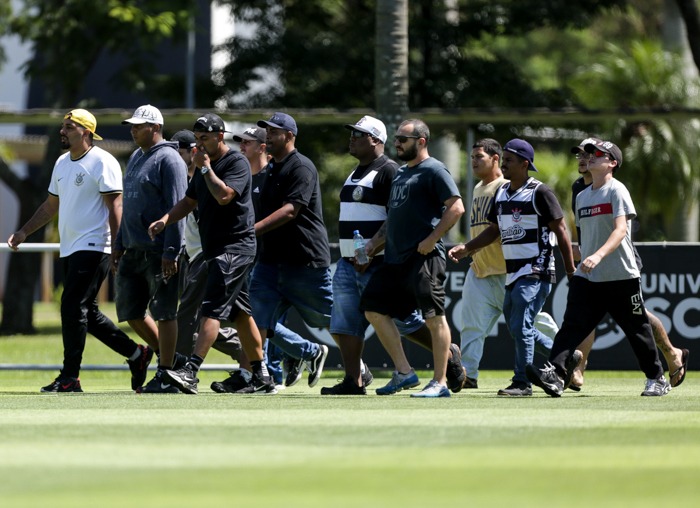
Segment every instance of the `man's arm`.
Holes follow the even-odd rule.
[[[197,201],[187,196],[186,195],[183,199],[176,203],[174,207],[160,219],[150,224],[148,229],[148,233],[151,239],[155,239],[156,235],[163,231],[166,226],[176,223],[182,219],[195,209],[197,205]]]
[[[234,199],[237,194],[235,190],[228,186],[211,170],[202,175],[209,191],[216,200],[219,205],[226,205]]]
[[[115,192],[117,193],[103,194],[103,199],[109,215],[108,219],[110,228],[111,244],[112,248],[114,248],[116,244],[116,238],[121,221],[123,208],[122,205],[123,200],[121,192]]]
[[[548,225],[551,231],[553,231],[557,238],[559,249],[562,255],[567,277],[573,275],[575,268],[573,257],[573,251],[568,232],[564,218],[561,218],[550,221]]]
[[[500,238],[500,231],[499,226],[495,223],[490,223],[487,228],[482,231],[479,235],[465,244],[456,246],[451,249],[448,254],[449,257],[452,261],[457,262],[463,258],[471,255],[475,252],[489,245]]]
[[[604,244],[594,253],[581,262],[581,270],[585,273],[590,273],[600,262],[603,258],[618,248],[625,237],[627,233],[627,215],[620,215],[614,219],[614,229]]]
[[[454,226],[465,211],[463,203],[459,196],[453,196],[444,202],[446,208],[439,222],[430,234],[418,244],[417,250],[421,255],[426,255],[433,251],[435,246],[440,239]]]
[[[59,208],[59,197],[50,194],[47,198],[37,209],[31,218],[16,232],[10,236],[7,243],[12,250],[17,251],[19,245],[25,241],[27,237],[46,224],[55,216]]]
[[[288,202],[283,204],[280,208],[255,224],[255,232],[256,236],[260,236],[270,231],[278,228],[296,218],[302,206],[300,203],[292,203]]]

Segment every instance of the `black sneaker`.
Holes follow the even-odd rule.
[[[303,360],[289,357],[286,357],[283,362],[284,366],[284,369],[287,373],[284,383],[286,387],[290,387],[294,385],[301,379],[304,366]]]
[[[497,393],[498,396],[511,397],[521,397],[532,396],[532,390],[531,386],[525,383],[513,381],[509,386],[503,389],[500,389]]]
[[[367,364],[363,362],[364,370],[361,375],[364,387],[368,387],[372,383],[374,378]]]
[[[454,393],[461,391],[467,378],[466,370],[461,362],[461,352],[459,346],[451,342],[450,347],[451,356],[448,359],[446,371],[447,385],[450,390]]]
[[[325,387],[321,388],[321,395],[366,395],[366,390],[364,386],[360,387],[349,377],[345,376],[341,382],[331,387]]]
[[[249,385],[235,392],[237,394],[255,394],[270,395],[278,393],[274,383],[274,382],[270,376],[266,376],[265,378],[261,378],[257,375],[253,374],[251,382]]]
[[[171,394],[180,393],[179,389],[164,379],[164,370],[159,368],[152,379],[142,387],[139,393],[146,393]]]
[[[149,346],[137,345],[141,353],[134,361],[127,360],[127,363],[131,372],[131,386],[132,390],[137,391],[143,386],[147,376],[147,370],[154,354],[153,350]]]
[[[185,366],[177,370],[163,370],[163,379],[169,382],[185,393],[192,394],[198,394],[198,384],[199,380],[196,376],[196,372],[188,365]]]
[[[50,384],[41,388],[39,392],[46,393],[60,393],[83,392],[79,378],[63,377],[65,378],[58,377]]]
[[[238,370],[230,372],[230,377],[220,382],[214,382],[211,384],[211,388],[214,392],[221,393],[233,393],[250,385],[251,379],[250,373]]]
[[[575,391],[580,391],[580,387],[576,386],[572,387],[571,382],[575,369],[579,366],[581,362],[583,357],[583,353],[578,350],[574,350],[572,354],[566,359],[565,365],[566,371],[566,375],[564,379],[564,389],[570,388]]]
[[[463,388],[466,389],[478,389],[478,380],[475,378],[466,377],[466,379]]]
[[[173,362],[173,366],[171,370],[178,370],[184,367],[186,364],[188,360],[188,356],[180,353],[176,352],[174,356]]]
[[[316,356],[312,359],[306,362],[309,371],[308,380],[308,387],[314,387],[320,379],[327,356],[329,351],[327,345],[319,344],[319,350]]]
[[[555,368],[551,363],[547,362],[543,368],[538,370],[533,364],[528,364],[526,367],[526,374],[530,382],[543,389],[546,393],[552,397],[560,397],[564,390],[564,380],[556,373]]]

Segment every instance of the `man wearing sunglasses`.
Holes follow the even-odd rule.
[[[582,360],[582,353],[576,349],[606,314],[610,314],[625,334],[647,379],[642,396],[664,396],[672,387],[664,376],[641,292],[640,274],[631,239],[631,221],[637,214],[626,186],[613,177],[613,172],[621,166],[623,160],[620,148],[607,140],[584,144],[584,149],[590,156],[588,166],[593,184],[580,192],[576,199],[576,223],[581,231],[580,247],[582,260],[570,282],[567,306],[561,330],[556,336],[547,364],[540,370],[531,364],[526,367],[528,379],[552,397],[559,397],[570,384],[573,372]]]
[[[679,385],[684,381],[689,352],[687,349],[681,349],[673,346],[660,319],[647,309],[648,316],[656,345],[663,355],[669,368],[670,375],[669,380],[673,388]],[[588,144],[596,144],[602,141],[598,138],[591,137],[584,140],[577,146],[571,148],[571,153],[575,154],[578,164],[578,171],[581,176],[572,185],[572,210],[576,215],[576,198],[580,192],[592,184],[592,177],[588,168],[591,158],[591,154],[585,151],[584,147]],[[577,348],[582,354],[582,359],[579,365],[574,371],[569,388],[575,391],[580,391],[584,378],[583,374],[587,363],[587,359],[595,339],[595,328]],[[578,245],[574,245],[574,259],[580,262],[580,252]],[[642,262],[638,252],[634,247],[635,256],[640,272],[642,268]],[[580,228],[577,227],[577,236],[580,240]],[[613,175],[618,171],[619,165],[613,171]]]
[[[384,262],[372,276],[362,296],[360,306],[377,333],[384,347],[395,362],[396,374],[405,375],[411,372],[411,367],[403,351],[399,332],[392,318],[405,319],[417,308],[421,311],[431,335],[434,361],[434,377],[423,389],[412,397],[450,397],[446,373],[450,356],[451,335],[445,316],[445,292],[444,288],[446,256],[442,238],[464,213],[464,208],[458,188],[445,165],[428,154],[430,132],[423,120],[411,119],[401,123],[394,138],[394,144],[399,158],[406,162],[392,183],[388,206],[387,220],[365,247],[369,255],[374,255],[384,249]]]

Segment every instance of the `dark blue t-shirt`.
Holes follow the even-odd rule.
[[[390,197],[388,204],[387,233],[385,251],[385,263],[398,264],[406,261],[417,252],[418,244],[430,235],[441,219],[445,208],[445,201],[452,197],[461,197],[457,186],[445,165],[432,156],[413,167],[402,166],[392,183]],[[442,239],[435,245],[439,253],[445,259],[445,249]]]

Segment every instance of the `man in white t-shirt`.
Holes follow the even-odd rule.
[[[97,293],[109,270],[112,245],[121,220],[122,198],[122,177],[120,165],[112,155],[93,144],[93,139],[102,140],[97,134],[95,116],[83,109],[74,109],[64,116],[60,132],[62,147],[69,150],[57,159],[48,188],[49,195],[25,225],[8,239],[8,244],[14,251],[32,233],[47,224],[58,213],[59,217],[60,251],[64,274],[64,289],[61,301],[61,313],[64,354],[63,367],[58,377],[50,384],[41,388],[41,392],[82,392],[79,374],[87,332],[127,359],[132,374],[131,383],[133,391],[139,389],[143,384],[153,352],[149,347],[136,344],[106,316],[98,308],[96,299]]]

